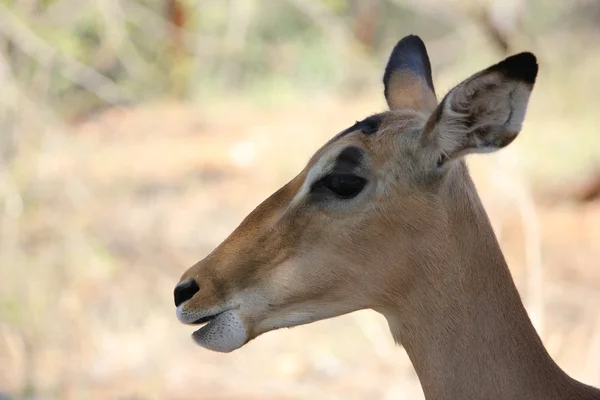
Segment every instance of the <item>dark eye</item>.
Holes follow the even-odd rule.
[[[344,199],[352,198],[359,194],[366,184],[367,180],[359,176],[348,174],[330,174],[321,180],[317,185],[327,189],[332,192],[337,196]]]

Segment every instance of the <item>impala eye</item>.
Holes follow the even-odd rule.
[[[334,173],[329,175],[328,175],[318,182],[317,186],[323,187],[330,191],[337,196],[344,199],[348,199],[354,197],[360,193],[368,180],[358,176],[350,174],[340,174]]]

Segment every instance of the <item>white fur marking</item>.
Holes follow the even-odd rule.
[[[290,203],[290,207],[291,207],[302,199],[308,194],[313,183],[328,173],[333,166],[333,163],[341,151],[341,145],[333,148],[330,152],[319,159],[319,160],[308,172],[301,188]]]

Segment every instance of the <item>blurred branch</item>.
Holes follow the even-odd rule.
[[[196,53],[196,42],[203,42],[208,45],[216,41],[218,37],[197,33],[192,34],[182,27],[179,27],[172,22],[158,14],[146,6],[136,1],[125,0],[121,5],[126,13],[135,24],[143,28],[143,22],[152,25],[152,29],[144,29],[144,32],[157,38],[162,39],[170,33],[176,30],[179,32],[178,37],[181,41],[181,45],[190,53]]]
[[[587,358],[587,366],[586,370],[591,372],[591,373],[588,379],[591,381],[595,381],[597,379],[600,372],[600,315],[597,315],[596,320],[592,329],[591,336],[591,343],[589,347],[589,355]]]
[[[459,28],[464,28],[474,24],[470,19],[466,17],[464,13],[458,11],[454,11],[452,7],[439,6],[439,4],[433,4],[429,1],[415,0],[387,0],[391,3],[402,8],[409,9],[415,13],[451,27]]]
[[[541,228],[536,206],[532,196],[526,184],[522,181],[519,169],[520,158],[516,151],[508,151],[497,154],[495,168],[492,169],[492,180],[501,192],[509,196],[514,202],[520,215],[522,227],[525,235],[525,262],[527,274],[527,309],[533,324],[541,338],[544,334],[545,312],[545,302],[544,298],[545,286],[545,279],[542,261],[542,245]]]
[[[538,200],[548,205],[553,205],[557,203],[567,202],[582,203],[591,203],[600,199],[600,165],[590,168],[589,172],[582,174],[576,179],[571,179],[559,182],[549,189],[545,190],[541,190],[542,194]]]
[[[0,51],[0,81],[5,89],[0,92],[0,105],[3,109],[16,108],[20,111],[20,118],[25,121],[29,120],[38,121],[44,128],[35,132],[42,134],[42,141],[49,147],[57,147],[67,141],[67,137],[56,133],[58,127],[62,128],[62,133],[67,128],[62,120],[53,113],[50,107],[43,103],[37,102],[30,98],[16,84],[4,55]],[[23,203],[20,192],[9,191],[5,193],[5,215],[15,219],[22,213]],[[72,206],[78,203],[81,196],[74,196],[78,192],[86,192],[85,185],[74,175],[70,175],[66,178],[66,196]],[[6,187],[13,181],[8,171],[0,164],[0,190],[4,184],[5,191],[11,188],[18,189],[16,183]],[[37,165],[41,170],[46,166],[38,159],[28,158],[28,164]],[[0,255],[6,256],[9,252],[0,252]],[[12,194],[10,200],[6,193]],[[19,139],[23,142],[23,136]]]
[[[312,19],[315,23],[319,25],[324,32],[332,39],[332,48],[338,48],[339,45],[345,50],[353,38],[353,35],[350,29],[346,27],[345,23],[320,2],[311,0],[288,0],[288,2],[295,6],[299,10]]]
[[[116,55],[130,76],[138,76],[142,74],[147,64],[129,39],[126,27],[126,22],[125,13],[121,5],[119,0],[106,0],[98,3],[98,8],[104,20],[105,31],[108,44],[115,51]]]
[[[41,12],[38,12],[31,14],[32,24],[41,23],[65,26],[73,24],[81,15],[84,12],[89,8],[90,4],[89,2],[78,0],[61,0],[53,2],[53,4],[48,5],[46,9]]]
[[[455,10],[450,6],[441,6],[437,3],[425,0],[387,0],[391,3],[401,8],[408,9],[414,13],[454,29],[454,34],[450,34],[434,41],[428,41],[427,47],[430,54],[438,54],[438,57],[442,56],[451,57],[458,53],[458,50],[463,48],[464,44],[470,42],[476,35],[478,28],[474,21],[469,18],[467,14],[459,9]]]
[[[152,25],[155,28],[151,30],[143,30],[148,34],[156,38],[164,37],[171,29],[177,29],[177,27],[168,20],[162,17],[146,6],[136,1],[125,0],[122,4],[125,13],[131,16],[131,20],[136,23],[136,25],[140,26],[140,21],[144,21]]]
[[[175,52],[181,53],[184,47],[182,33],[183,28],[186,24],[188,14],[186,13],[185,6],[178,0],[166,0],[167,5],[166,8],[166,12],[168,19],[172,26],[171,32],[172,42]],[[246,2],[241,4],[248,4]]]
[[[399,350],[389,332],[389,330],[384,321],[381,321],[374,312],[370,311],[364,312],[352,313],[351,315],[356,325],[373,347],[376,354],[382,360],[386,359],[389,355],[399,351]]]
[[[50,45],[44,41],[33,32],[22,22],[4,5],[0,5],[0,33],[11,40],[25,53],[34,59],[45,68],[61,67],[60,72],[68,79],[80,85],[101,99],[111,104],[129,103],[132,99],[124,94],[118,86],[108,78],[91,68],[60,53]]]
[[[522,23],[525,6],[525,0],[504,0],[500,1],[496,0],[491,3],[488,7],[482,8],[473,12],[473,17],[477,20],[484,31],[502,55],[508,55],[516,47],[516,43],[522,31]]]
[[[244,2],[240,4],[230,2],[228,9],[228,17],[227,28],[225,36],[225,42],[230,52],[239,53],[243,48],[247,38],[248,30],[251,21],[255,10],[255,8],[251,2]]]
[[[381,0],[361,0],[357,5],[352,26],[353,34],[357,41],[363,45],[369,51],[374,49],[376,28],[381,19]]]
[[[245,44],[247,40],[248,30],[255,11],[254,5],[250,2],[237,3],[230,1],[228,5],[228,15],[225,35],[223,43],[224,51],[227,61],[224,66],[223,73],[225,80],[237,86],[239,79],[241,72],[241,66],[238,60],[243,53]]]
[[[331,42],[330,46],[331,50],[337,52],[352,61],[357,69],[370,69],[376,62],[367,52],[364,46],[352,46],[358,42],[351,29],[343,20],[328,9],[322,2],[311,0],[287,0],[289,2],[319,25],[323,31],[329,38]]]
[[[600,198],[600,166],[593,171],[588,178],[581,187],[576,192],[573,196],[578,202],[586,203]]]
[[[508,53],[515,47],[521,32],[521,24],[525,6],[525,0],[497,0],[482,4],[477,2],[460,4],[447,4],[441,7],[438,2],[427,0],[387,0],[399,7],[409,9],[415,13],[455,29],[456,34],[441,39],[437,42],[427,43],[432,53],[437,53],[436,48],[444,48],[445,52],[438,52],[441,54],[446,53],[448,49],[454,46],[460,46],[482,32],[503,56]]]
[[[12,75],[8,62],[2,52],[0,52],[0,80],[3,89],[0,93],[0,104],[6,109],[11,107],[19,109],[22,113],[21,118],[28,118],[26,112],[30,110],[34,110],[39,119],[46,119],[46,122],[54,124],[62,124],[61,120],[55,116],[52,112],[41,103],[35,101],[29,98],[18,86],[16,82],[16,78]]]

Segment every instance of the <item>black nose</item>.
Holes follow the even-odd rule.
[[[189,279],[182,282],[177,285],[174,291],[174,298],[176,307],[182,303],[192,298],[199,290],[199,286],[194,279]]]

